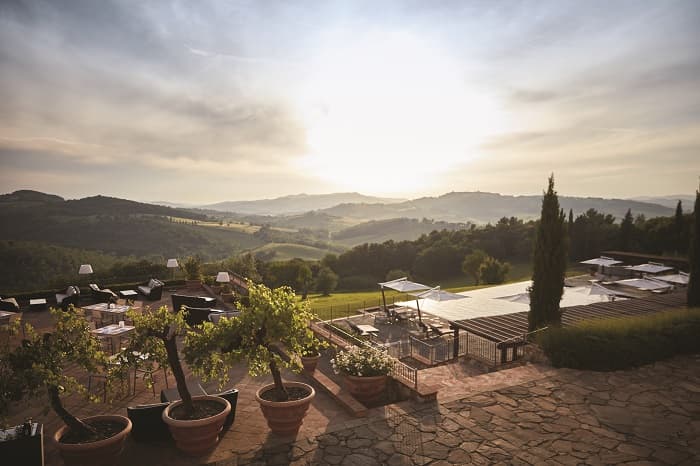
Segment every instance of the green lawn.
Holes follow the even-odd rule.
[[[310,294],[308,298],[312,308],[323,321],[332,318],[344,317],[355,314],[357,309],[381,305],[381,293],[378,286],[375,290],[352,292],[335,292],[325,297],[318,294]],[[442,281],[440,285],[442,289],[454,292],[460,292],[494,285],[483,285],[475,286],[470,277],[462,276]],[[530,279],[532,275],[532,267],[530,263],[516,263],[511,265],[511,270],[505,282],[516,282]],[[387,303],[411,299],[410,295],[399,293],[388,289],[385,293]],[[585,273],[585,269],[575,264],[567,270],[567,276]],[[434,285],[429,282],[425,285]]]

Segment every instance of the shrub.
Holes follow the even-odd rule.
[[[564,367],[604,371],[620,369],[642,365],[670,357],[676,354],[700,352],[700,309],[682,309],[653,315],[620,319],[607,319],[584,322],[576,326],[563,328],[551,328],[538,336],[538,342],[555,367]]]
[[[370,347],[360,347],[352,346],[348,350],[342,351],[331,361],[335,373],[363,377],[367,377],[384,375],[388,375],[393,365],[393,359],[386,353]]]

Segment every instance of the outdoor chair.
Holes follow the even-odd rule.
[[[183,305],[190,307],[199,308],[210,308],[214,306],[216,302],[216,298],[205,296],[193,296],[174,294],[171,296],[173,307],[173,312],[179,312]]]
[[[131,436],[135,442],[147,442],[168,441],[172,439],[169,429],[162,419],[162,413],[169,404],[168,402],[155,404],[141,405],[131,407],[127,407],[127,417],[132,421],[132,427]]]
[[[235,419],[239,390],[234,388],[222,392],[213,394],[213,396],[218,396],[227,400],[231,405],[231,410],[224,423],[222,433],[225,433],[230,427],[233,423]]]
[[[96,284],[88,284],[91,291],[92,297],[95,303],[117,303],[118,296],[112,290],[108,289],[102,289]]]
[[[236,317],[240,315],[240,311],[236,310],[232,311],[221,311],[213,310],[208,316],[209,321],[215,324],[218,324],[221,318],[224,317],[228,318],[232,317]]]
[[[0,310],[10,312],[20,312],[19,306],[15,298],[0,298]]]
[[[63,311],[67,311],[69,305],[73,304],[74,306],[78,306],[80,297],[80,291],[78,287],[71,285],[66,289],[65,293],[59,293],[55,295],[57,306],[59,306]]]
[[[191,307],[183,305],[181,309],[187,312],[185,319],[186,323],[191,326],[194,326],[206,321],[210,320],[209,316],[213,313],[224,313],[221,311],[209,308],[201,308]]]
[[[137,287],[138,292],[144,296],[148,299],[152,301],[161,299],[164,283],[158,279],[152,278],[145,285],[141,285]]]

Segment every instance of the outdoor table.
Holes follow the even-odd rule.
[[[38,298],[34,299],[30,299],[29,302],[30,310],[38,310],[43,309],[45,308],[47,304],[47,300],[44,298]]]
[[[8,311],[0,311],[0,319],[6,318],[6,317],[8,318],[12,316],[16,315],[19,313]]]
[[[127,299],[135,299],[138,295],[137,291],[130,289],[126,290],[119,291],[119,294],[122,298]]]
[[[125,313],[131,308],[127,305],[119,305],[104,303],[98,303],[93,305],[85,306],[82,309],[85,311],[98,311],[104,315],[108,315],[111,322],[116,322],[120,320],[124,320]]]
[[[120,347],[120,339],[135,329],[134,326],[125,325],[121,327],[117,324],[112,324],[90,331],[94,334],[98,336],[111,337],[112,347],[113,351]]]
[[[355,326],[360,330],[361,334],[367,334],[371,335],[374,334],[375,336],[379,334],[379,329],[378,329],[371,325],[365,324],[360,324]]]
[[[161,389],[161,402],[170,402],[179,401],[181,398],[177,388]],[[191,396],[208,395],[198,382],[191,381],[187,381],[186,384]]]

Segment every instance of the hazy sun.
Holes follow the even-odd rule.
[[[366,34],[361,39],[344,37],[343,45],[328,43],[314,61],[302,92],[301,104],[310,152],[303,160],[302,169],[314,174],[339,188],[382,194],[430,189],[437,177],[471,158],[474,150],[485,137],[502,131],[505,125],[503,114],[491,98],[470,88],[463,70],[455,60],[439,50],[406,33],[383,33]]]

